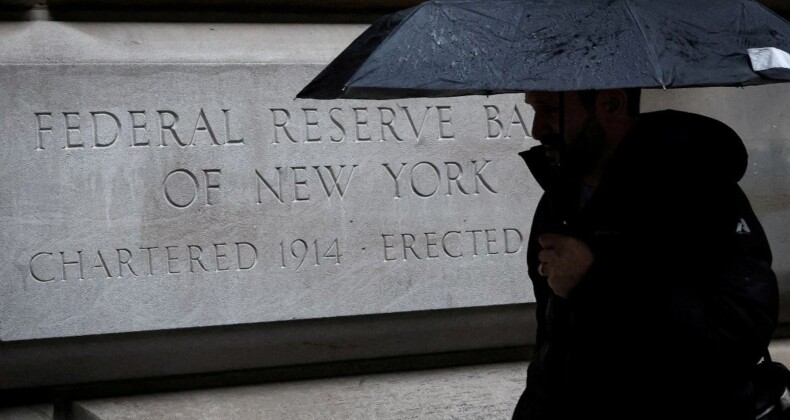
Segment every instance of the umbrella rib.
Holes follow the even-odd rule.
[[[383,49],[383,46],[391,42],[395,35],[402,28],[405,21],[412,16],[419,10],[426,6],[430,2],[426,2],[414,7],[412,11],[407,15],[403,17],[396,27],[392,29],[390,33],[386,37],[380,45],[367,57],[363,63],[352,76],[348,79],[346,83],[346,87],[354,82],[359,79],[363,75],[358,75],[359,71],[370,59],[375,54],[377,50]],[[371,72],[372,70],[365,73],[367,74]]]
[[[666,85],[660,65],[656,54],[648,40],[646,32],[643,26],[637,17],[630,3],[630,0],[623,0],[630,16],[639,29],[641,37],[648,52],[649,58],[654,67],[659,82],[664,89],[666,89]]]

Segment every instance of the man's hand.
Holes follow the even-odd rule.
[[[575,238],[569,236],[556,234],[545,234],[540,236],[538,240],[543,249],[538,256],[540,263],[538,271],[543,276],[547,278],[549,287],[560,297],[566,298],[586,274],[595,260],[591,250],[587,244]]]

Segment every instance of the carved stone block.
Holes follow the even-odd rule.
[[[526,273],[525,251],[531,216],[541,192],[516,153],[528,146],[530,112],[521,95],[440,100],[318,102],[294,100],[295,93],[323,67],[317,64],[261,63],[76,63],[14,64],[0,69],[0,83],[5,93],[0,105],[3,180],[0,184],[0,340],[15,340],[263,322],[509,304],[532,301]]]

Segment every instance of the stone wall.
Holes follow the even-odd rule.
[[[533,300],[525,275],[525,240],[540,191],[516,153],[533,142],[527,136],[531,111],[518,95],[471,99],[325,102],[293,100],[297,91],[364,28],[358,25],[62,23],[38,20],[0,25],[1,84],[6,87],[0,122],[6,178],[0,187],[3,237],[2,318],[0,337],[6,355],[0,363],[0,388],[14,388],[470,350],[524,347],[528,334],[526,305]],[[82,361],[84,370],[62,363],[72,356]],[[123,366],[112,366],[121,357],[135,360]]]
[[[8,0],[34,9],[0,25],[0,138],[3,178],[0,188],[0,388],[7,396],[55,386],[77,386],[94,396],[107,391],[106,380],[117,390],[165,389],[526,358],[534,335],[532,293],[527,279],[524,244],[540,191],[516,153],[535,144],[529,136],[532,114],[520,95],[433,100],[319,102],[294,100],[295,93],[367,26],[360,24],[293,23],[299,17],[260,19],[233,14],[224,22],[174,23],[152,6],[195,5],[201,2],[120,2],[114,5],[145,7],[156,22],[122,21],[116,13],[107,21],[54,21],[46,5]],[[708,89],[645,92],[644,110],[669,107],[707,114],[728,123],[746,140],[751,157],[750,170],[742,184],[768,231],[783,292],[790,292],[790,253],[786,226],[790,220],[790,132],[786,116],[790,87],[769,86],[743,89]],[[372,12],[366,2],[321,3],[334,12]],[[53,2],[75,17],[83,16],[78,2]],[[324,15],[303,16],[302,20],[319,21]],[[296,7],[316,7],[316,3],[289,3]],[[246,2],[274,8],[281,3]]]

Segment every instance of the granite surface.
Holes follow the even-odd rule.
[[[295,101],[295,94],[322,66],[280,57],[276,46],[270,58],[264,41],[300,37],[298,27],[254,34],[264,43],[253,54],[260,62],[236,62],[238,57],[190,62],[179,56],[162,62],[162,51],[140,63],[110,50],[102,60],[92,56],[29,59],[29,45],[19,60],[2,67],[0,85],[9,87],[0,103],[0,142],[5,145],[0,161],[5,173],[0,189],[0,288],[0,339],[7,341],[70,336],[525,303],[533,299],[525,281],[525,244],[533,210],[541,193],[518,154],[533,142],[528,136],[530,112],[521,95],[438,100],[371,101]],[[134,34],[118,40],[84,35],[72,30],[63,41],[71,51],[107,42],[141,43]],[[45,30],[57,33],[67,26],[51,24]],[[12,39],[26,36],[7,27]],[[164,43],[177,51],[180,39]]]

